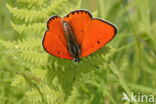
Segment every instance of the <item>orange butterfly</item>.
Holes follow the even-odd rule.
[[[76,10],[71,12],[64,17],[62,18],[59,16],[54,16],[49,19],[47,23],[47,30],[45,33],[42,44],[43,44],[44,49],[50,54],[61,58],[68,59],[73,59],[77,62],[79,62],[80,58],[87,56],[99,49],[113,39],[117,32],[117,30],[115,26],[103,20],[95,18],[92,18],[92,16],[89,11],[83,10]]]

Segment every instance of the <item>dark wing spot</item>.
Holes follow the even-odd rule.
[[[84,30],[80,30],[82,34],[83,32],[84,34]]]
[[[92,45],[91,48],[94,48],[94,45]]]
[[[56,52],[60,55],[60,51]]]
[[[100,41],[97,41],[98,44],[100,44]]]

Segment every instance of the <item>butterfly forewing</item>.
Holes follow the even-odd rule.
[[[48,21],[47,26],[48,30],[45,33],[43,40],[43,46],[46,51],[50,54],[61,58],[69,59],[73,59],[70,55],[67,49],[67,46],[66,41],[64,36],[64,32],[62,24],[62,20],[61,17],[55,16],[51,18]]]
[[[79,11],[74,11],[70,13],[64,17],[64,20],[69,23],[72,28],[72,29],[77,40],[80,45],[81,45],[84,38],[86,34],[85,33],[87,29],[90,24],[91,18],[92,17],[90,13],[88,11],[82,10],[77,10]]]
[[[106,44],[111,40],[112,40],[115,35],[117,30],[116,30],[115,26],[114,26],[111,24],[105,21],[98,19],[92,19],[91,24],[90,22],[89,28],[88,28],[84,39],[82,43],[81,49],[82,53],[82,57],[88,56],[89,55],[99,49]]]

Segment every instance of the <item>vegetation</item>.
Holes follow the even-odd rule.
[[[156,13],[155,0],[81,0],[15,0],[1,0],[0,3],[0,104],[78,104],[140,104],[140,102],[135,102],[121,101],[124,91],[130,98],[132,93],[139,94],[154,95],[156,100],[156,58]],[[42,45],[42,38],[46,29],[46,20],[53,15],[59,15],[63,16],[72,10],[79,9],[84,9],[84,8],[89,10],[96,17],[109,21],[117,26],[118,30],[117,36],[107,45],[100,50],[85,58],[79,63],[75,63],[69,60],[66,60],[51,56],[44,51]],[[141,102],[141,104],[155,104],[150,102]]]

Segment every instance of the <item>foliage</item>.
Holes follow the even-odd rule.
[[[145,94],[152,94],[156,96],[155,90],[156,82],[156,71],[154,70],[156,67],[156,56],[155,41],[156,29],[155,1],[153,0],[110,0],[86,0],[84,1],[78,0],[21,0],[11,1],[7,0],[8,1],[0,1],[0,12],[0,21],[2,24],[0,38],[0,96],[1,104],[19,103],[20,104],[83,104],[116,104],[120,103],[127,104],[130,102],[121,102],[122,94],[124,91],[130,96],[132,92],[137,93],[139,92]],[[47,54],[42,47],[42,38],[46,28],[46,22],[51,15],[64,15],[70,11],[76,9],[86,8],[93,11],[94,16],[95,16],[108,20],[117,25],[118,29],[118,34],[111,43],[93,54],[85,58],[84,57],[80,63],[75,63],[69,60],[61,59]],[[99,6],[95,7],[92,7],[93,4]],[[11,12],[12,18],[10,15]]]

